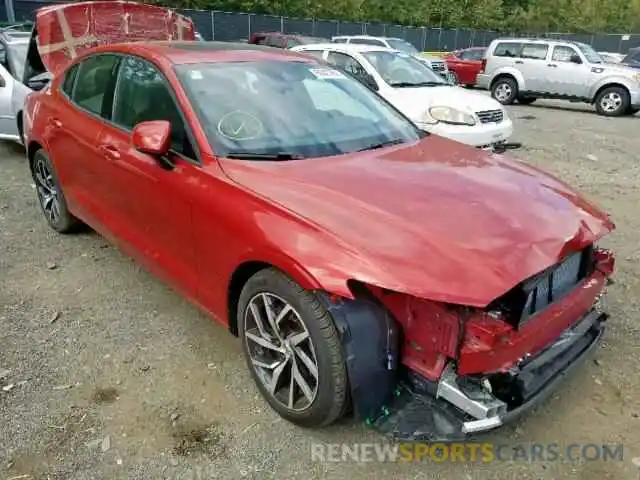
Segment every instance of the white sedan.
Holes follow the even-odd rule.
[[[502,105],[488,96],[448,84],[444,79],[421,62],[404,52],[377,46],[332,43],[295,46],[291,50],[313,55],[349,73],[368,85],[422,129],[429,132],[473,146],[485,148],[492,148],[503,143],[512,135],[513,125]]]

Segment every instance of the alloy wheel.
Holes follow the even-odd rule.
[[[502,102],[507,101],[511,97],[512,93],[512,89],[510,85],[506,83],[500,83],[495,89],[494,94],[497,101]]]
[[[315,349],[308,330],[295,308],[284,299],[272,293],[261,292],[251,298],[244,313],[244,324],[245,340],[251,364],[259,380],[272,397],[283,406],[292,411],[302,411],[308,408],[315,400],[318,390],[318,365]]]
[[[612,113],[620,109],[623,102],[622,96],[616,92],[609,92],[601,98],[600,103],[602,110],[608,113]]]
[[[35,182],[39,200],[43,210],[47,218],[51,224],[56,224],[60,217],[60,208],[59,193],[55,183],[51,169],[47,162],[41,158],[37,158],[33,169]]]

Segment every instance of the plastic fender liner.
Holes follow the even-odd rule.
[[[340,335],[345,356],[355,418],[368,420],[378,417],[386,404],[393,396],[398,384],[399,346],[399,329],[397,323],[385,309],[373,301],[366,298],[345,299],[341,297],[333,297],[321,292],[318,297],[332,316]]]

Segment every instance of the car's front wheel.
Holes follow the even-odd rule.
[[[598,114],[606,116],[620,116],[626,113],[630,106],[630,97],[629,93],[624,87],[612,86],[604,89],[596,95],[595,103],[595,107]]]
[[[81,224],[79,220],[69,212],[65,196],[64,195],[58,178],[49,157],[45,151],[40,148],[34,155],[30,165],[33,179],[41,208],[49,225],[55,230],[60,233],[69,233],[76,230]]]
[[[247,364],[261,393],[274,410],[290,422],[307,427],[318,427],[328,425],[336,420],[345,412],[348,401],[348,384],[345,361],[337,331],[330,315],[311,291],[306,291],[282,273],[274,269],[265,269],[254,275],[245,285],[240,295],[237,321]]]

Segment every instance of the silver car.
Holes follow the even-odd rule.
[[[483,69],[477,77],[477,87],[490,89],[493,97],[499,102],[505,105],[511,104],[517,101],[522,104],[530,104],[539,98],[568,100],[593,104],[598,114],[609,116],[632,115],[640,111],[640,71],[618,64],[607,64],[592,47],[584,43],[543,39],[503,38],[494,40],[487,49],[483,63]]]
[[[360,44],[365,45],[380,46],[404,52],[410,54],[430,67],[435,72],[442,76],[450,83],[455,85],[459,82],[454,72],[450,71],[445,61],[441,58],[429,55],[425,55],[421,52],[413,45],[405,40],[400,38],[390,37],[380,37],[364,35],[344,35],[342,36],[335,36],[331,38],[332,43]]]
[[[0,31],[0,139],[4,140],[21,141],[16,115],[21,109],[25,98],[31,90],[22,84],[25,62],[31,33],[23,32],[14,32],[10,31]]]

